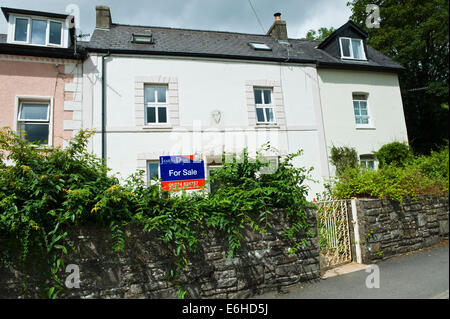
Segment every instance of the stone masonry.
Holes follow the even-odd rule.
[[[360,232],[360,240],[362,256],[362,262],[365,264],[371,264],[394,256],[432,246],[438,243],[442,239],[448,239],[449,235],[449,202],[448,196],[434,196],[432,197],[423,197],[417,200],[405,199],[401,202],[387,199],[357,199],[357,207],[358,221]]]
[[[308,230],[314,234],[309,246],[293,255],[287,253],[290,246],[281,233],[290,224],[282,210],[276,211],[270,220],[274,228],[265,234],[257,234],[248,230],[244,231],[244,240],[241,248],[233,259],[227,257],[228,245],[227,238],[221,233],[208,230],[200,240],[198,252],[189,256],[189,268],[180,275],[179,286],[188,292],[185,298],[246,298],[263,292],[277,290],[303,281],[317,279],[320,275],[315,216],[315,209],[308,209],[310,226]],[[166,278],[173,262],[173,258],[166,245],[157,239],[158,234],[144,232],[142,228],[128,227],[126,233],[126,246],[123,252],[113,252],[111,235],[108,229],[84,226],[71,233],[71,237],[78,253],[71,253],[65,258],[66,264],[77,264],[80,270],[80,288],[64,289],[59,298],[177,298],[177,287]],[[0,270],[0,298],[38,298],[42,291],[37,281],[38,273],[25,280],[22,273],[11,265]],[[22,289],[24,281],[28,289],[25,294]],[[68,274],[61,272],[61,278],[66,278]]]

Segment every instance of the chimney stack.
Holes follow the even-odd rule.
[[[287,28],[286,21],[282,20],[281,19],[281,13],[276,13],[274,14],[275,20],[274,22],[267,33],[267,35],[271,36],[277,40],[288,40],[287,32]]]
[[[111,17],[110,8],[107,6],[96,6],[96,29],[104,29],[109,30],[112,22]]]

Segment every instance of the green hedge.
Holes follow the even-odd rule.
[[[449,188],[449,150],[448,145],[439,151],[433,152],[428,156],[421,156],[415,157],[411,155],[405,160],[404,156],[400,166],[397,160],[387,164],[374,171],[369,171],[357,168],[351,168],[347,169],[335,180],[331,184],[331,193],[333,197],[340,198],[362,197],[383,198],[390,198],[400,200],[406,197],[416,198],[421,195],[439,195],[448,194]]]

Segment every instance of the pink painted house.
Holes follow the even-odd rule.
[[[55,146],[62,146],[81,128],[82,112],[82,62],[85,56],[74,44],[75,28],[70,26],[74,18],[67,15],[8,8],[1,8],[8,23],[8,34],[0,34],[0,127],[10,127],[28,140],[37,142],[42,145]]]

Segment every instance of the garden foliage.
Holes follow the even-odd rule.
[[[331,183],[330,190],[332,197],[346,199],[353,197],[388,198],[399,200],[407,197],[412,198],[416,198],[421,195],[448,195],[449,187],[449,150],[448,145],[437,151],[432,151],[430,155],[414,156],[406,151],[398,156],[392,153],[383,151],[390,148],[382,148],[385,158],[390,158],[377,170],[371,171],[358,168],[348,168]],[[401,149],[407,150],[402,145]],[[379,155],[381,151],[375,153]]]
[[[395,142],[383,145],[375,154],[379,162],[379,168],[387,165],[391,165],[404,166],[408,161],[412,159],[413,153],[410,147],[407,143]]]
[[[3,243],[1,259],[3,265],[14,262],[25,265],[35,257],[42,262],[42,268],[50,282],[46,287],[46,297],[55,298],[64,286],[58,275],[64,267],[64,257],[73,248],[68,235],[70,230],[84,224],[93,224],[111,229],[114,250],[121,251],[125,246],[124,226],[131,223],[142,227],[149,232],[155,232],[173,254],[173,267],[168,274],[169,278],[176,281],[179,271],[188,267],[188,254],[196,252],[198,240],[208,229],[220,230],[227,236],[229,244],[229,255],[233,256],[239,248],[243,237],[242,230],[246,227],[261,234],[271,227],[268,218],[274,208],[284,208],[293,226],[285,231],[286,238],[291,241],[294,250],[308,243],[306,237],[311,234],[304,232],[308,225],[305,213],[307,189],[303,182],[308,178],[309,170],[292,166],[291,161],[302,152],[290,155],[280,162],[276,171],[270,174],[261,174],[261,170],[268,165],[259,154],[255,159],[250,158],[247,152],[217,170],[213,178],[221,185],[213,195],[205,190],[193,193],[179,192],[175,195],[164,196],[158,185],[146,186],[142,171],[131,176],[123,183],[110,174],[102,161],[87,151],[86,147],[92,132],[82,131],[72,140],[67,149],[53,148],[41,148],[22,139],[8,129],[1,129],[0,134],[0,232],[0,238]],[[15,251],[20,251],[19,262],[15,257]],[[185,291],[179,291],[179,296],[185,296]]]
[[[348,168],[358,168],[358,154],[354,148],[344,146],[340,147],[332,146],[330,154],[330,160],[331,164],[335,166],[336,170],[336,175],[339,176]]]

